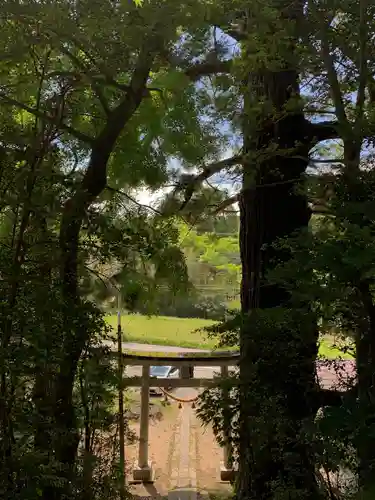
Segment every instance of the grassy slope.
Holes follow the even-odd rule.
[[[213,349],[216,343],[215,339],[208,339],[204,332],[194,331],[213,324],[213,321],[192,318],[190,319],[170,317],[156,316],[149,317],[140,315],[124,315],[122,321],[122,327],[124,334],[124,340],[130,342],[176,346],[206,349]],[[336,358],[341,354],[339,350],[331,347],[331,341],[327,339],[322,339],[319,352],[323,356],[329,358]],[[107,317],[108,323],[116,330],[117,320],[117,316],[113,315]],[[345,358],[350,358],[350,356],[342,356]]]

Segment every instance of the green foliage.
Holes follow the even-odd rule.
[[[173,222],[157,215],[151,215],[127,199],[124,194],[117,193],[102,207],[101,211],[93,209],[90,213],[88,223],[82,236],[82,255],[85,265],[84,291],[104,307],[116,298],[119,291],[126,307],[132,311],[142,306],[149,312],[153,311],[160,290],[165,290],[167,295],[173,296],[184,293],[189,285],[183,256],[178,246],[178,232]]]
[[[225,313],[228,301],[233,300],[238,293],[239,281],[239,254],[237,236],[224,237],[219,234],[202,232],[190,228],[185,224],[164,219],[158,216],[151,216],[141,210],[133,210],[131,206],[121,204],[128,207],[129,212],[122,215],[121,222],[116,214],[101,212],[99,218],[108,225],[118,226],[116,231],[121,231],[121,237],[115,232],[112,236],[106,226],[107,242],[104,241],[97,229],[93,230],[96,247],[98,236],[101,240],[99,254],[106,258],[117,258],[117,265],[114,259],[111,264],[102,264],[100,268],[91,267],[94,273],[99,270],[101,279],[95,279],[94,296],[106,305],[106,301],[114,298],[114,288],[106,279],[111,273],[121,290],[125,306],[128,310],[145,314],[151,313],[172,316],[220,320]],[[93,246],[90,239],[84,244],[90,250],[90,257],[93,262],[99,262],[99,257],[94,258]],[[137,261],[132,261],[132,247],[136,245]],[[149,246],[142,250],[142,246],[147,242]],[[92,214],[92,225],[97,216]],[[134,240],[133,244],[129,235],[133,235]],[[120,265],[120,260],[125,266]]]
[[[118,494],[116,417],[113,413],[113,397],[116,380],[111,367],[104,362],[101,334],[106,331],[101,312],[91,301],[101,302],[115,295],[118,287],[129,310],[147,302],[151,310],[156,296],[164,288],[173,296],[189,287],[183,255],[178,246],[178,233],[172,221],[139,208],[132,196],[132,189],[147,186],[155,188],[169,182],[172,157],[189,167],[219,155],[224,143],[218,141],[218,128],[203,120],[202,115],[211,102],[207,91],[197,92],[178,63],[175,70],[163,50],[174,52],[174,46],[187,25],[192,25],[191,8],[201,11],[201,6],[193,2],[178,6],[174,3],[84,2],[74,5],[69,2],[6,4],[0,23],[2,34],[0,76],[0,212],[1,338],[0,427],[1,495],[5,498],[99,498]],[[72,268],[78,267],[79,296],[67,305],[65,280],[61,236],[65,231],[62,214],[79,190],[93,151],[93,145],[113,117],[113,111],[131,91],[142,61],[142,49],[147,52],[151,40],[158,48],[142,104],[134,111],[128,126],[118,132],[119,139],[109,152],[107,183],[111,187],[94,197],[78,224],[78,254]],[[82,429],[86,440],[83,454],[74,463],[75,447]],[[74,449],[70,459],[61,461],[61,449]],[[107,462],[102,454],[110,448],[116,452]],[[202,36],[199,47],[206,46]]]
[[[292,251],[293,257],[287,264],[276,269],[270,277],[274,282],[283,282],[292,293],[292,300],[301,302],[309,300],[321,318],[325,328],[337,330],[350,337],[363,328],[362,320],[364,313],[361,298],[358,294],[358,286],[361,281],[373,279],[374,248],[372,234],[374,207],[372,197],[373,171],[364,172],[349,181],[344,175],[338,175],[335,180],[335,195],[330,204],[328,217],[321,216],[313,232],[302,234],[291,240],[279,242],[280,246]],[[357,190],[356,200],[350,193],[353,189]]]
[[[86,495],[90,494],[91,498],[101,498],[108,495],[115,495],[119,488],[117,473],[118,463],[118,427],[119,415],[113,412],[114,402],[117,396],[118,374],[108,356],[109,348],[103,348],[99,339],[88,347],[80,363],[76,391],[78,418],[78,426],[82,431],[80,452],[78,457],[77,470],[79,475],[77,482],[82,481],[78,488],[77,494],[83,491]]]
[[[374,39],[373,6],[362,2],[308,4],[303,14],[303,32],[291,43],[295,22],[282,16],[290,9],[288,2],[252,2],[250,15],[244,2],[149,1],[119,2],[85,0],[81,2],[5,2],[1,17],[0,108],[0,317],[1,344],[0,387],[0,486],[2,498],[61,498],[63,490],[67,497],[103,498],[116,495],[116,455],[106,462],[102,454],[107,439],[117,449],[117,416],[112,412],[116,377],[105,359],[101,333],[108,333],[97,305],[108,306],[119,292],[128,311],[164,312],[217,318],[224,314],[225,324],[213,327],[224,345],[238,346],[238,330],[244,327],[244,317],[223,307],[238,292],[240,276],[237,216],[212,217],[210,205],[219,206],[229,193],[202,184],[182,213],[193,229],[139,206],[132,195],[139,187],[162,188],[190,173],[237,148],[245,114],[251,134],[258,135],[261,118],[279,119],[303,105],[307,116],[336,116],[340,146],[320,145],[312,153],[316,160],[339,160],[332,197],[326,204],[330,215],[315,218],[313,230],[276,243],[291,258],[263,277],[290,292],[290,301],[278,309],[256,312],[247,325],[252,351],[246,354],[251,365],[250,389],[254,402],[250,433],[257,456],[270,435],[287,447],[290,422],[280,411],[280,397],[294,384],[302,395],[307,389],[297,354],[317,343],[310,330],[317,317],[324,331],[336,330],[359,341],[371,330],[374,280],[374,179],[371,165],[359,171],[361,145],[373,145],[374,133],[372,44]],[[79,223],[78,254],[79,297],[69,306],[64,299],[64,251],[61,245],[62,213],[79,190],[96,141],[107,124],[115,121],[113,110],[135,90],[138,67],[142,68],[151,49],[155,55],[141,102],[119,133],[105,161],[105,190],[93,196]],[[343,466],[355,469],[352,448],[362,449],[372,410],[362,404],[358,414],[348,405],[336,413],[327,411],[317,426],[302,426],[300,442],[303,449],[316,446],[317,463],[333,470]],[[271,72],[272,78],[288,67],[296,68],[309,96],[291,98],[281,113],[265,98],[261,80]],[[229,409],[222,406],[219,391],[207,392],[202,398],[201,417],[212,422],[220,438],[225,411],[238,414],[238,382],[233,378]],[[64,467],[56,459],[58,447],[82,429],[89,438],[73,467]],[[56,407],[60,405],[56,380],[74,381],[74,404],[69,406],[69,393],[62,398],[75,415],[65,414],[66,425],[57,426]],[[255,163],[279,153],[275,139],[261,152],[256,144],[245,160]],[[242,33],[241,47],[233,45],[215,26]],[[243,89],[244,76],[257,74],[261,69],[260,88]],[[240,440],[236,418],[231,419],[236,454]],[[275,368],[289,380],[289,386],[269,375]],[[86,331],[85,343],[75,352],[78,331]],[[310,196],[322,199],[318,185],[307,188]],[[223,72],[211,68],[231,58]],[[285,494],[276,483],[273,487],[274,497]],[[190,328],[182,336],[187,343],[194,336]],[[182,190],[174,201],[173,209],[182,201]],[[369,368],[374,361],[370,349],[366,362]],[[364,303],[363,284],[369,292]],[[354,162],[355,175],[347,175]],[[296,459],[284,457],[288,466]]]
[[[215,232],[199,232],[182,223],[180,226],[180,243],[186,257],[189,274],[189,276],[193,284],[203,296],[221,298],[224,304],[228,302],[238,295],[240,275],[240,263],[238,239],[237,235],[227,236],[216,235]]]

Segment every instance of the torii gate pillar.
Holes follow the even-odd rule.
[[[148,457],[149,435],[149,400],[150,378],[150,366],[147,364],[142,367],[142,378],[143,384],[141,388],[141,404],[140,427],[140,436],[139,447],[138,466],[133,471],[133,477],[134,481],[138,481],[146,483],[150,483],[153,482],[153,474],[152,465],[149,461]]]

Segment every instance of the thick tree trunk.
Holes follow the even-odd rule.
[[[363,306],[363,312],[355,339],[356,353],[356,363],[358,382],[358,403],[360,422],[357,438],[358,472],[360,487],[365,492],[372,491],[375,484],[375,307],[373,295],[373,280],[363,278],[358,283],[354,283]],[[360,161],[360,146],[345,142],[345,169],[344,178],[348,195],[351,203],[361,205],[366,199],[366,192],[370,187],[364,188],[364,180],[359,169]],[[360,212],[351,214],[350,222],[364,228],[369,224]]]
[[[373,293],[374,283],[372,279],[361,278],[359,282],[352,283],[358,292],[358,296],[363,305],[363,314],[359,316],[358,330],[355,337],[356,355],[356,363],[358,382],[358,389],[357,393],[360,422],[357,435],[358,474],[360,487],[364,492],[372,492],[375,485],[375,307]],[[344,159],[345,169],[343,177],[346,197],[354,205],[361,206],[366,200],[371,189],[370,185],[364,186],[365,180],[361,174],[360,167],[361,142],[344,139]],[[368,219],[359,211],[353,211],[349,216],[349,222],[363,228],[368,227]],[[344,212],[341,216],[347,221],[348,214]]]
[[[365,311],[366,324],[362,331],[357,335],[356,342],[356,358],[358,381],[358,400],[361,415],[363,419],[358,439],[357,451],[359,460],[359,477],[361,488],[367,491],[371,491],[375,484],[375,307],[369,283],[362,281],[359,287]]]
[[[265,119],[254,141],[254,131],[244,129],[245,154],[264,153],[263,159],[253,166],[250,161],[244,165],[243,191],[240,202],[240,244],[243,269],[241,291],[242,313],[249,318],[244,320],[240,341],[241,357],[240,367],[241,381],[240,411],[241,417],[241,434],[239,476],[237,487],[237,498],[259,500],[277,498],[281,491],[288,492],[287,498],[293,498],[314,500],[319,498],[314,463],[304,438],[304,424],[310,420],[314,414],[313,397],[315,390],[315,361],[317,353],[317,331],[313,322],[298,333],[296,323],[290,331],[276,326],[258,334],[250,326],[261,310],[287,306],[288,294],[282,287],[268,284],[266,274],[278,263],[284,262],[290,257],[287,252],[277,251],[270,247],[278,238],[287,236],[300,229],[307,228],[310,216],[306,197],[296,192],[306,168],[310,142],[308,127],[302,112],[285,113],[285,106],[292,97],[299,95],[297,72],[284,70],[276,73],[266,72],[261,77],[262,92],[280,115],[277,121]],[[278,149],[267,153],[267,149],[276,144]]]

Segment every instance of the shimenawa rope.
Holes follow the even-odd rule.
[[[165,396],[169,397],[177,402],[179,402],[179,407],[181,408],[180,404],[181,405],[183,403],[192,403],[193,408],[195,407],[194,403],[197,401],[199,396],[197,396],[193,398],[187,399],[179,398],[166,391],[162,388],[160,386],[160,390],[163,392]]]

